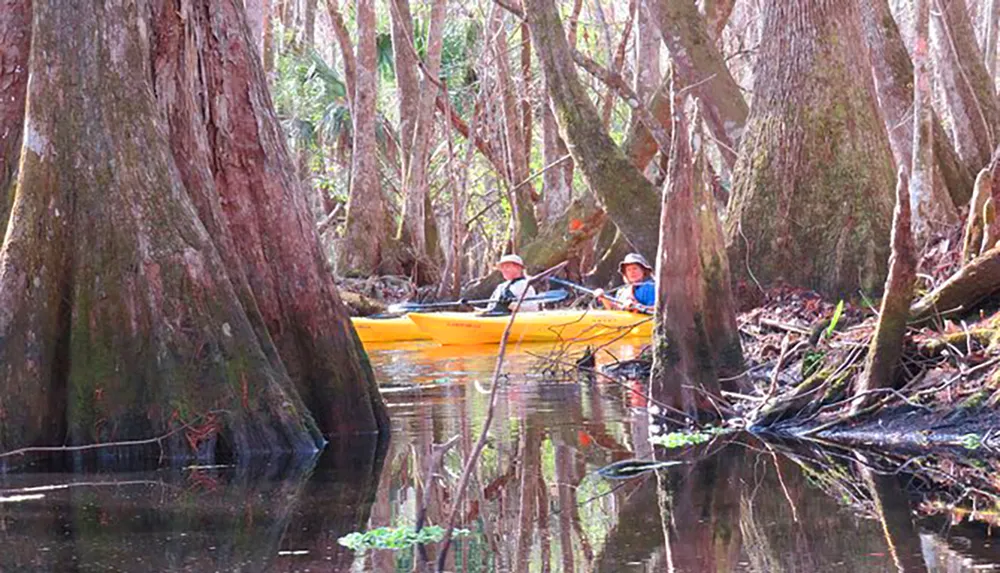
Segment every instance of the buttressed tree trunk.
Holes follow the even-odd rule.
[[[322,261],[315,233],[300,194],[240,1],[200,2],[177,6],[160,0],[119,7],[80,0],[34,1],[25,141],[9,232],[0,255],[0,447],[89,443],[155,437],[190,422],[192,428],[171,435],[163,444],[170,456],[213,455],[220,447],[239,457],[257,451],[314,450],[324,432],[374,431],[385,427],[387,419],[370,370]]]
[[[31,36],[31,0],[0,0],[0,238],[5,230],[13,197],[13,186],[21,145],[21,138],[28,78],[28,59]]]
[[[673,130],[667,180],[663,190],[659,247],[656,267],[657,279],[657,297],[652,392],[654,397],[685,411],[698,410],[698,389],[719,395],[719,373],[729,378],[739,372],[743,363],[727,257],[714,199],[705,177],[703,144],[699,144],[699,156],[693,163],[681,97],[674,92]],[[694,137],[701,138],[696,128]]]
[[[355,79],[355,93],[352,112],[353,136],[351,180],[344,237],[338,250],[338,269],[341,274],[357,274],[365,276],[376,274],[384,262],[383,240],[386,236],[389,223],[381,191],[375,133],[377,120],[376,107],[377,74],[376,47],[376,23],[374,7],[374,0],[358,0],[356,17],[358,34]]]
[[[610,217],[636,249],[650,257],[656,252],[659,232],[659,204],[653,187],[640,171],[633,166],[603,128],[597,110],[579,79],[567,39],[554,4],[553,0],[525,0],[523,4],[529,23],[531,34],[560,129],[576,164],[583,174],[585,180]]]
[[[770,0],[764,5],[762,41],[754,81],[754,104],[741,147],[725,228],[736,272],[749,274],[765,283],[781,278],[792,284],[838,295],[856,294],[859,287],[870,293],[879,289],[886,274],[892,205],[893,165],[884,126],[876,108],[870,71],[859,27],[857,0],[806,0],[794,2]]]

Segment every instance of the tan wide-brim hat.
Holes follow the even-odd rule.
[[[498,269],[501,264],[508,263],[512,263],[524,268],[525,265],[521,257],[515,254],[508,254],[503,256],[502,256],[496,264]]]
[[[624,274],[624,266],[630,264],[637,264],[641,266],[651,273],[655,270],[642,255],[638,253],[628,253],[618,265],[619,274]]]

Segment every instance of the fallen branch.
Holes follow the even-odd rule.
[[[937,316],[946,316],[960,312],[968,312],[979,302],[1000,290],[1000,247],[993,247],[977,257],[953,275],[940,286],[930,293],[924,296],[910,308],[911,321],[924,321]]]

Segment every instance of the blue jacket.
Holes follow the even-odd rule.
[[[635,299],[639,304],[651,307],[655,305],[656,297],[656,289],[655,282],[651,280],[648,280],[631,287],[633,290],[633,295]]]

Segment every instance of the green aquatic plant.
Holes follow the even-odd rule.
[[[649,440],[652,444],[671,449],[696,445],[707,442],[717,435],[725,433],[726,429],[715,427],[711,427],[700,430],[684,431],[673,432],[659,436],[651,436]]]
[[[372,549],[380,549],[399,550],[408,548],[418,544],[425,544],[439,542],[444,539],[445,529],[439,526],[427,526],[417,531],[411,526],[401,526],[399,527],[381,527],[363,532],[353,532],[339,538],[338,543],[356,552],[362,552]],[[455,529],[453,535],[458,537],[468,535],[472,533],[467,529]]]
[[[969,450],[975,450],[979,449],[982,445],[982,438],[977,434],[972,433],[963,435],[959,439],[959,444],[965,448]]]

